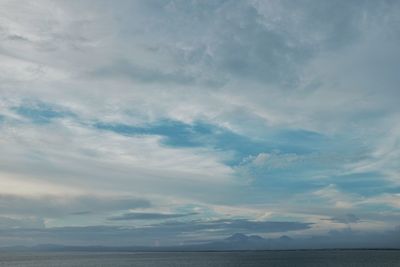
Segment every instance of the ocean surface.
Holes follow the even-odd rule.
[[[344,267],[368,267],[376,266],[380,267],[393,266],[400,266],[400,251],[381,250],[377,251],[366,250],[362,251],[335,251],[281,251],[237,252],[157,252],[135,253],[120,253],[114,252],[110,253],[82,252],[24,252],[0,253],[0,266],[25,267],[47,267],[51,266],[60,267],[123,267],[127,266],[150,267],[158,266],[169,267],[189,266],[194,267],[223,267],[227,266],[231,267],[244,266],[259,267],[263,266],[272,267],[311,267],[318,266],[329,267],[333,266]]]

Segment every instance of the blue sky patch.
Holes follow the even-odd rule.
[[[73,115],[72,114],[72,113],[68,111],[63,110],[54,106],[49,105],[44,103],[34,103],[36,104],[27,105],[23,105],[13,108],[14,111],[18,114],[30,120],[35,123],[48,123],[54,119],[60,118]]]
[[[98,129],[112,131],[119,134],[128,135],[158,135],[163,137],[162,143],[167,146],[180,147],[207,147],[221,151],[233,151],[235,154],[235,158],[226,163],[230,165],[237,165],[246,157],[250,155],[256,155],[268,151],[278,151],[284,153],[291,153],[304,154],[313,152],[327,140],[319,134],[311,132],[298,130],[273,131],[267,135],[265,139],[254,139],[236,133],[224,128],[202,122],[196,122],[192,124],[187,124],[182,122],[170,120],[161,120],[151,124],[138,126],[134,126],[123,124],[101,123],[103,122],[95,123],[94,127]]]

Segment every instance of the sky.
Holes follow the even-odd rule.
[[[400,237],[400,1],[234,0],[152,0],[16,1],[0,0],[0,246],[50,243],[76,245],[177,245],[224,238],[234,233],[256,234],[266,238],[275,238],[285,234],[295,239],[318,237],[343,241],[361,238],[368,247],[384,236]]]

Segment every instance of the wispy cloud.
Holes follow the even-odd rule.
[[[190,216],[199,214],[197,213],[189,213],[183,214],[175,213],[154,213],[146,212],[148,213],[138,212],[129,212],[131,213],[126,213],[119,216],[114,216],[107,219],[115,221],[134,220],[150,220],[169,219],[178,218]]]

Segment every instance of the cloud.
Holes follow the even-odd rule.
[[[178,223],[174,222],[166,222],[159,225],[167,229],[180,229],[180,231],[185,232],[191,229],[194,230],[207,230],[220,231],[224,233],[229,232],[246,232],[250,231],[256,233],[265,233],[284,232],[291,231],[309,229],[313,223],[294,222],[270,221],[253,221],[245,219],[221,219],[221,220],[182,222]]]
[[[336,222],[345,224],[356,223],[360,222],[360,219],[355,215],[350,213],[342,216],[333,217],[330,219],[329,220],[333,222]]]
[[[334,184],[330,184],[330,185],[315,191],[313,194],[317,197],[323,200],[325,200],[332,205],[339,209],[348,209],[353,208],[357,201],[361,199],[361,196],[354,194],[347,194],[337,189],[337,188]]]
[[[185,217],[190,216],[196,215],[199,213],[189,213],[183,214],[175,213],[153,213],[133,212],[129,212],[131,213],[126,213],[119,216],[114,216],[107,219],[114,221],[135,220],[151,220],[168,219]]]
[[[0,197],[0,212],[3,214],[8,214],[28,216],[40,216],[46,218],[55,218],[65,216],[72,214],[77,215],[81,215],[91,213],[96,213],[142,208],[147,208],[151,207],[151,203],[146,199],[131,197],[96,196],[95,195],[77,196],[60,196],[48,195],[32,197],[16,195],[8,195],[2,194]]]
[[[134,65],[134,63],[128,62],[125,60],[120,60],[112,65],[99,68],[87,74],[89,77],[94,78],[101,79],[108,78],[125,78],[130,79],[137,80],[144,83],[165,83],[180,84],[184,85],[187,84],[194,83],[195,78],[183,73],[179,72],[162,72],[159,70],[153,70],[138,66]]]
[[[161,145],[159,136],[124,136],[116,133],[99,131],[68,119],[64,119],[50,124],[40,125],[22,124],[8,125],[1,129],[6,141],[3,147],[4,152],[1,165],[2,174],[0,182],[16,185],[5,192],[31,194],[48,194],[49,189],[60,194],[74,194],[74,192],[95,194],[97,190],[119,195],[134,194],[143,194],[147,192],[153,194],[164,194],[167,190],[171,194],[196,195],[200,197],[198,190],[203,187],[212,192],[216,188],[209,183],[224,183],[229,190],[229,184],[233,185],[230,167],[221,163],[217,155],[212,154],[209,150],[201,148],[180,149]],[[36,180],[41,180],[42,185],[47,184],[46,188],[37,185]],[[212,173],[204,174],[203,169],[213,169]],[[16,127],[21,130],[14,134]],[[193,183],[199,186],[194,190]],[[187,190],[179,190],[186,187]]]
[[[90,211],[80,211],[78,212],[73,212],[69,214],[72,215],[79,215],[77,216],[81,215],[85,215],[92,214],[92,212]]]
[[[0,219],[0,229],[27,229],[25,228],[32,229],[40,229],[45,227],[45,225],[44,220],[37,217],[11,217],[1,216]]]

